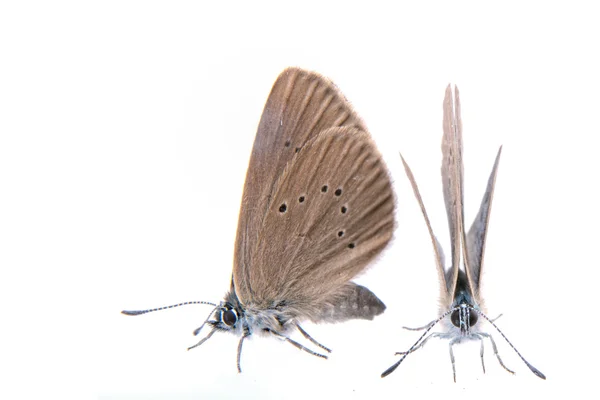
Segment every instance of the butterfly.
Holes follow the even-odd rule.
[[[289,337],[290,332],[297,331],[326,353],[331,351],[313,339],[301,326],[301,322],[340,322],[352,319],[371,319],[385,311],[385,304],[366,287],[351,282],[384,248],[393,236],[395,201],[388,172],[382,158],[364,124],[334,84],[318,74],[297,68],[287,68],[277,79],[266,102],[256,135],[247,172],[239,217],[230,290],[219,304],[196,301],[148,310],[122,312],[128,315],[137,315],[187,304],[208,304],[214,307],[202,325],[193,332],[196,336],[207,325],[210,329],[208,334],[190,349],[201,345],[216,332],[232,332],[240,337],[237,353],[237,369],[241,372],[240,361],[244,340],[256,333],[281,339],[312,355],[327,358],[325,354],[314,351]]]
[[[465,233],[464,223],[462,143],[462,124],[460,114],[460,101],[458,89],[456,87],[453,100],[450,84],[446,90],[443,108],[442,173],[443,191],[450,232],[451,246],[451,267],[445,271],[443,250],[433,231],[413,174],[405,159],[401,156],[404,167],[424,217],[432,241],[440,286],[440,314],[437,319],[420,328],[405,328],[411,330],[426,330],[423,334],[408,351],[395,354],[402,355],[401,359],[382,373],[382,377],[391,374],[409,354],[424,346],[430,338],[448,339],[454,379],[456,383],[456,372],[453,345],[468,340],[478,340],[481,344],[480,356],[484,373],[485,369],[483,357],[484,339],[489,339],[499,364],[510,373],[515,373],[505,366],[499,354],[493,337],[480,329],[483,321],[489,322],[509,344],[535,375],[543,379],[545,375],[526,361],[495,324],[493,320],[487,317],[484,300],[481,294],[481,279],[488,224],[490,219],[491,205],[502,147],[498,151],[479,210],[469,231]],[[438,322],[444,326],[444,332],[435,332],[427,335]],[[461,251],[463,256],[464,269],[460,269]]]

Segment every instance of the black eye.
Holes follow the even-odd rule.
[[[476,312],[474,310],[470,309],[469,310],[469,324],[470,326],[474,326],[477,322],[478,320],[478,316]]]
[[[234,326],[237,321],[237,313],[233,310],[225,310],[222,315],[222,319],[225,324],[229,326]]]
[[[456,310],[452,312],[451,316],[451,320],[452,324],[456,327],[460,327],[460,311],[458,310]]]

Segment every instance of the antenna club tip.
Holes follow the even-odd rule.
[[[536,369],[531,371],[533,372],[533,373],[540,378],[544,380],[546,380],[546,376],[540,371]]]
[[[140,313],[139,311],[135,311],[123,310],[122,309],[121,314],[132,316],[139,315]]]
[[[384,378],[391,374],[391,373],[395,371],[395,370],[399,364],[398,362],[397,364],[395,364],[389,368],[381,374],[381,378]]]

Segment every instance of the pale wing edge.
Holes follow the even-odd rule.
[[[451,297],[452,293],[449,292],[449,288],[445,273],[443,252],[438,240],[434,233],[425,207],[417,184],[413,174],[409,166],[402,155],[400,154],[401,159],[403,163],[406,174],[411,184],[415,196],[419,204],[422,214],[423,214],[433,247],[436,266],[441,291],[441,295],[446,303]]]
[[[491,174],[490,174],[487,185],[478,213],[469,230],[467,237],[467,251],[468,267],[470,271],[468,278],[472,281],[472,285],[475,290],[474,295],[481,300],[480,286],[481,288],[481,275],[485,250],[488,227],[491,214],[493,196],[494,192],[499,162],[502,150],[502,145],[498,151]]]

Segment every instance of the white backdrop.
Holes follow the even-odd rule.
[[[2,398],[33,398],[181,399],[216,398],[416,398],[438,394],[450,398],[479,395],[491,398],[597,393],[594,371],[598,360],[595,283],[598,279],[598,151],[600,96],[597,14],[588,6],[504,2],[495,9],[474,3],[405,5],[304,2],[292,5],[279,3],[106,1],[92,4],[78,2],[2,4],[0,11],[0,263]],[[237,337],[218,334],[200,348],[186,352],[209,307],[195,306],[133,318],[121,315],[120,310],[154,307],[190,300],[220,301],[229,285],[238,212],[249,155],[264,103],[276,76],[290,64],[317,71],[333,80],[365,120],[394,177],[398,206],[398,225],[393,243],[360,281],[374,291],[388,306],[386,313],[372,322],[359,321],[335,325],[304,325],[308,332],[335,351],[327,361],[315,358],[277,340],[257,337],[245,343],[241,376],[235,369]],[[548,376],[547,382],[535,377],[496,333],[504,362],[518,373],[513,377],[501,369],[487,345],[485,375],[481,372],[478,343],[456,346],[458,382],[453,384],[447,342],[434,341],[408,358],[392,376],[382,379],[378,375],[396,360],[393,352],[408,349],[419,334],[401,330],[402,325],[420,326],[437,316],[438,285],[429,237],[397,154],[401,150],[414,171],[436,232],[449,252],[439,172],[443,94],[449,81],[460,86],[463,112],[467,224],[475,215],[499,145],[503,145],[485,260],[484,290],[490,315],[505,314],[497,323],[526,358]]]

